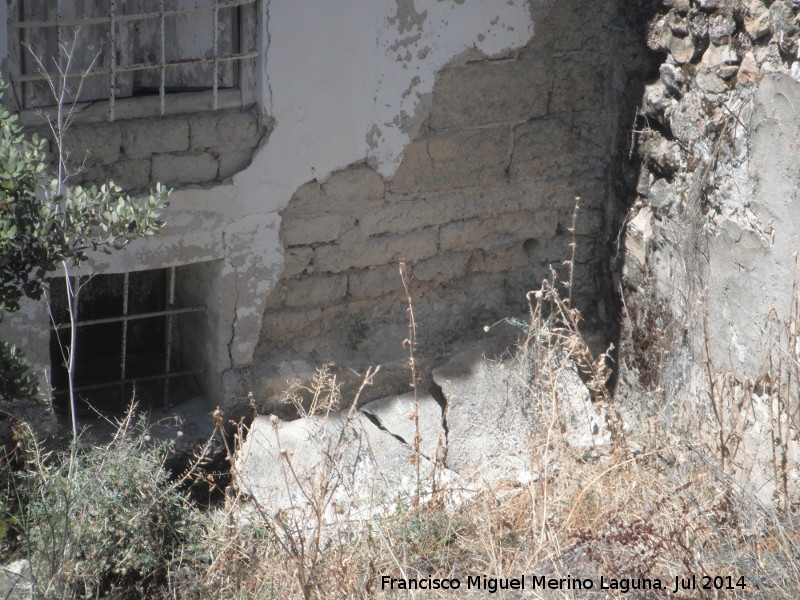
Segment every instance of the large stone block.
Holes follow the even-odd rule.
[[[197,154],[182,154],[178,155],[168,154],[157,154],[152,157],[152,178],[168,186],[177,186],[210,182],[217,178],[218,168],[218,163],[215,157],[208,153],[201,153]]]
[[[460,190],[456,192],[434,193],[410,197],[403,195],[391,195],[373,210],[360,217],[360,229],[366,234],[373,235],[389,232],[400,233],[420,228],[478,216],[489,217],[519,209],[526,192],[514,186],[504,186],[490,189]]]
[[[334,206],[342,205],[348,205],[365,200],[378,200],[383,197],[385,188],[384,180],[378,173],[365,164],[357,164],[333,173],[322,185],[322,190],[325,196]]]
[[[287,246],[306,245],[316,243],[333,241],[339,239],[343,233],[354,225],[355,218],[346,215],[326,213],[318,214],[304,215],[299,214],[284,218],[281,228],[281,234],[284,242]]]
[[[282,304],[289,307],[306,306],[323,306],[344,298],[347,294],[347,275],[338,275],[326,274],[324,275],[310,275],[287,280],[282,283],[282,289],[277,291],[282,294]]]
[[[269,512],[291,510],[295,518],[299,517],[306,523],[312,523],[317,519],[326,522],[346,521],[386,514],[398,496],[409,497],[419,485],[418,474],[425,481],[430,481],[435,465],[424,457],[414,457],[408,446],[389,433],[378,428],[363,414],[342,412],[315,416],[284,423],[278,419],[260,416],[254,420],[242,449],[236,455],[236,486]],[[331,499],[316,508],[309,501],[315,490],[330,489]],[[446,481],[455,481],[456,475],[445,471],[439,476]]]
[[[190,141],[192,149],[217,148],[223,148],[231,150],[240,149],[244,146],[253,148],[260,137],[258,118],[254,110],[244,112],[238,109],[200,113],[189,118],[188,123],[190,130]]]
[[[455,281],[465,276],[470,257],[470,253],[466,252],[439,252],[435,256],[418,262],[413,268],[413,279],[420,282],[433,283],[441,285]]]
[[[322,315],[322,310],[316,307],[308,309],[296,309],[288,310],[279,308],[274,305],[268,306],[264,316],[260,342],[270,346],[277,340],[285,342],[287,338],[298,335],[317,323]]]
[[[182,152],[189,150],[189,125],[184,117],[164,117],[156,119],[138,119],[122,122],[122,140],[123,150],[128,158],[141,158],[148,157],[156,153]]]
[[[441,251],[454,250],[470,250],[480,248],[490,252],[506,248],[530,238],[547,238],[555,235],[558,220],[556,211],[542,210],[534,212],[526,211],[517,212],[490,219],[476,218],[445,224],[440,231],[440,242],[439,247]]]
[[[415,438],[419,435],[419,448],[422,455],[430,459],[434,459],[440,446],[443,451],[446,445],[445,432],[442,425],[442,408],[430,394],[419,390],[416,395],[413,391],[397,396],[393,396],[373,401],[364,405],[361,410],[368,415],[376,419],[380,427],[404,441],[409,447],[413,446]]]
[[[388,234],[375,237],[363,238],[354,230],[336,243],[315,247],[314,264],[316,271],[338,272],[352,268],[361,268],[398,262],[402,257],[412,262],[434,255],[437,251],[437,230],[433,227],[402,234]]]
[[[511,148],[511,127],[504,125],[477,129],[436,131],[423,135],[406,147],[403,160],[390,185],[392,190],[403,193],[431,190],[444,190],[503,182]]]
[[[429,123],[432,129],[473,127],[505,122],[517,122],[544,116],[547,112],[551,73],[550,60],[547,54],[530,55],[523,59],[513,59],[500,61],[492,60],[482,61],[444,70],[440,73],[434,93],[434,101]]]
[[[377,297],[396,292],[403,289],[402,281],[399,272],[399,266],[395,264],[373,267],[349,273],[349,293],[352,298],[357,299],[372,297]]]
[[[151,159],[136,159],[134,160],[120,160],[111,164],[105,164],[97,165],[89,169],[80,177],[80,181],[90,185],[99,185],[108,181],[112,181],[127,192],[149,188],[151,184]]]
[[[283,277],[292,277],[308,270],[310,266],[313,255],[313,249],[308,246],[296,246],[284,249],[284,270]]]

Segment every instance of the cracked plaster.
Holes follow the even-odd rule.
[[[250,363],[260,332],[265,300],[283,270],[283,248],[279,238],[280,212],[300,185],[314,179],[322,181],[334,171],[365,160],[385,178],[391,178],[400,163],[405,146],[416,136],[428,113],[437,72],[446,65],[472,56],[501,57],[529,42],[533,34],[533,5],[545,4],[514,0],[505,2],[421,0],[360,0],[342,4],[323,0],[267,0],[262,3],[262,29],[258,37],[264,56],[260,93],[264,112],[275,120],[276,126],[248,167],[221,186],[180,188],[172,194],[165,230],[156,237],[135,242],[127,251],[91,259],[94,272],[132,271],[220,260],[218,306],[211,307],[218,330],[208,368],[221,375],[227,368]],[[4,324],[6,338],[25,347],[31,362],[44,375],[49,365],[47,316],[43,303],[28,302],[22,311]],[[212,389],[209,393],[214,397],[222,390]]]

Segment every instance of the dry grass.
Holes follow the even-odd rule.
[[[593,360],[578,331],[579,314],[548,283],[531,295],[531,328],[518,350],[519,382],[542,417],[527,449],[529,480],[484,484],[454,503],[455,487],[430,484],[420,503],[414,497],[381,500],[380,518],[330,523],[308,520],[305,527],[287,519],[287,513],[272,513],[252,503],[245,494],[231,495],[225,509],[215,516],[206,544],[210,548],[209,561],[178,575],[170,587],[169,598],[456,598],[466,593],[467,578],[474,575],[501,579],[526,576],[526,590],[499,590],[492,596],[500,598],[587,598],[585,590],[531,590],[532,576],[593,579],[596,591],[601,577],[637,580],[657,577],[666,589],[649,591],[609,589],[590,597],[655,598],[800,598],[800,555],[791,506],[766,507],[732,472],[724,470],[716,427],[695,428],[695,437],[686,437],[686,428],[674,427],[657,412],[642,409],[634,416],[620,417],[604,385],[608,375],[606,360]],[[564,369],[566,354],[581,367],[597,405],[603,405],[612,431],[612,443],[603,452],[579,452],[567,444],[559,426],[558,369]],[[459,591],[390,590],[382,585],[382,578],[457,579],[462,583]],[[672,593],[677,577],[710,587]],[[733,402],[735,386],[720,387],[715,402]],[[328,489],[308,491],[311,503],[331,492]],[[323,377],[314,391],[334,390]],[[327,467],[332,478],[336,470],[335,451]],[[195,586],[178,585],[179,575],[194,582]],[[641,398],[640,407],[653,406],[652,399]]]

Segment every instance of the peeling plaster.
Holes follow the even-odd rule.
[[[341,4],[326,0],[263,0],[258,42],[264,53],[260,94],[263,111],[277,123],[267,142],[258,149],[249,167],[220,186],[177,189],[171,197],[166,227],[158,236],[133,243],[125,252],[92,257],[93,272],[120,272],[176,266],[202,261],[221,260],[216,341],[217,355],[210,360],[220,375],[225,369],[250,363],[259,338],[266,299],[283,270],[283,248],[279,236],[281,211],[299,186],[311,180],[323,181],[334,171],[365,160],[385,178],[391,178],[400,164],[404,150],[429,114],[436,75],[441,68],[464,56],[500,57],[526,44],[533,35],[532,4],[523,0],[488,1],[484,0],[356,0]],[[43,303],[28,302],[10,325],[7,319],[3,335],[12,342],[24,342],[31,360],[44,378],[49,365],[47,316]],[[41,324],[41,333],[30,334],[36,323]]]

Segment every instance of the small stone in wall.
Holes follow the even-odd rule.
[[[719,14],[712,17],[709,22],[708,30],[710,41],[715,45],[722,45],[729,42],[736,29],[736,25],[734,20],[730,15],[724,14]]]
[[[672,64],[664,63],[659,69],[660,78],[668,91],[677,97],[682,95],[685,84],[685,77],[679,68]]]
[[[744,11],[743,22],[745,30],[754,42],[759,40],[771,32],[770,22],[770,12],[761,0],[749,0],[746,4],[746,10]]]
[[[700,9],[705,11],[712,12],[722,8],[726,1],[727,0],[695,0]]]
[[[791,7],[791,2],[781,1],[773,3],[769,10],[769,16],[774,36],[777,41],[782,52],[787,54],[794,55],[797,48],[796,38],[800,30]]]
[[[696,45],[692,35],[688,35],[685,37],[680,37],[672,35],[667,44],[670,52],[675,61],[679,64],[687,64],[691,62],[697,51]]]
[[[660,210],[665,210],[669,208],[674,204],[675,200],[674,192],[670,184],[664,179],[658,179],[650,188],[648,195],[650,205],[653,209]]]
[[[721,94],[728,91],[728,87],[724,80],[717,75],[708,71],[703,71],[698,74],[696,79],[699,89],[708,94]]]
[[[753,52],[747,52],[744,56],[738,70],[737,77],[737,82],[742,84],[753,83],[757,81],[759,76],[759,70]]]

